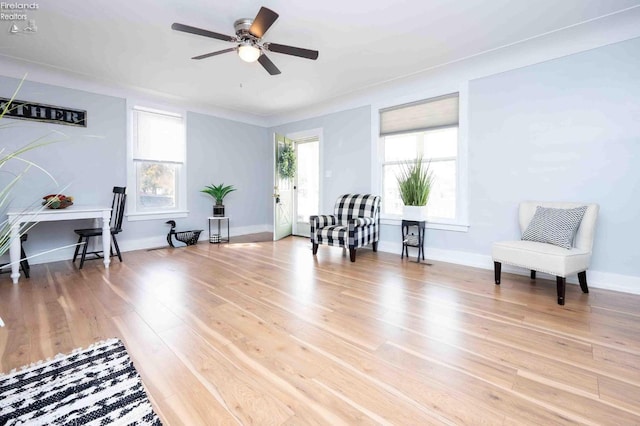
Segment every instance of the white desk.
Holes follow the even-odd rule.
[[[111,207],[99,206],[91,206],[73,205],[63,209],[57,209],[41,208],[30,210],[14,210],[7,213],[9,222],[11,225],[11,242],[10,249],[11,277],[14,284],[17,284],[20,276],[19,268],[20,256],[20,237],[19,233],[21,224],[29,222],[40,222],[70,220],[85,219],[97,219],[102,218],[102,239],[104,258],[104,264],[107,269],[110,263],[110,256],[109,258],[111,240],[110,229]]]

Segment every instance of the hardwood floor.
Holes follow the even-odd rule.
[[[1,371],[8,370],[110,337],[122,338],[144,382],[156,409],[166,424],[276,424],[429,424],[640,425],[640,296],[593,289],[585,296],[576,285],[568,285],[565,307],[556,305],[555,281],[504,274],[501,286],[493,285],[493,272],[441,263],[427,266],[401,260],[399,255],[361,250],[354,264],[341,249],[322,246],[314,259],[307,238],[289,238],[283,241],[222,245],[200,244],[188,248],[125,252],[122,265],[116,260],[107,272],[99,261],[87,262],[81,271],[68,262],[32,266],[31,277],[14,286],[7,275],[0,277],[0,313],[7,327],[0,329]]]

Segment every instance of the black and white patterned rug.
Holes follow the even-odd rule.
[[[95,344],[84,350],[78,350],[69,355],[58,355],[54,359],[40,362],[5,375],[0,375],[0,425],[162,425],[148,399],[139,376],[121,341],[117,339],[109,339]]]

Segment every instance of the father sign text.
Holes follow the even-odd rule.
[[[18,100],[13,100],[13,102],[9,99],[0,97],[0,112],[4,111],[6,107],[5,117],[10,118],[30,120],[85,127],[87,126],[87,112],[83,110],[78,110]]]

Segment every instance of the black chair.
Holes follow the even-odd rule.
[[[26,254],[23,247],[23,243],[27,241],[28,235],[23,233],[20,237],[20,247],[21,255],[20,266],[26,278],[30,278],[30,266],[28,262]],[[0,266],[1,269],[10,264],[4,264]],[[10,268],[8,271],[4,271],[0,272],[1,273],[11,272]]]
[[[113,192],[112,213],[111,217],[110,230],[111,238],[120,262],[122,262],[122,256],[117,242],[116,235],[122,231],[122,224],[126,200],[126,187],[114,187]],[[93,237],[102,236],[102,228],[89,228],[87,229],[77,229],[73,231],[79,236],[73,259],[74,264],[82,245],[83,249],[79,269],[82,269],[86,258],[87,253],[95,255],[95,259],[102,258],[105,254],[101,251],[87,252],[90,238]],[[113,250],[111,247],[109,256],[114,257]]]

